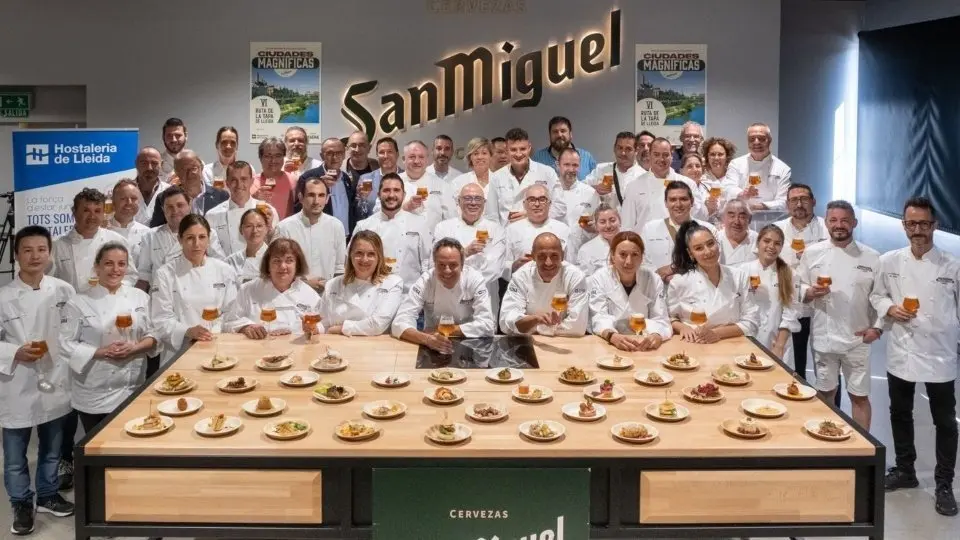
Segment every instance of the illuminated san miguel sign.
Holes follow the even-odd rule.
[[[495,52],[481,45],[469,53],[459,52],[435,62],[441,74],[436,80],[407,88],[405,92],[392,92],[381,96],[379,116],[359,100],[378,89],[379,81],[373,80],[352,84],[345,92],[341,113],[350,123],[373,139],[378,133],[387,134],[425,125],[430,122],[493,103],[497,99],[518,108],[535,107],[540,103],[546,85],[553,87],[575,79],[578,67],[586,76],[619,66],[621,62],[621,11],[615,10],[610,13],[607,33],[597,32],[588,33],[577,41],[573,39],[524,54],[514,59],[509,57],[516,47],[507,40],[499,48],[507,57],[495,58]]]

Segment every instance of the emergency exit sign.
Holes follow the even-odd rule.
[[[7,118],[24,118],[28,117],[32,102],[32,95],[28,92],[11,92],[9,93],[0,93],[0,117]]]

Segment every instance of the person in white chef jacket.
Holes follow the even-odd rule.
[[[244,248],[228,256],[225,262],[238,274],[238,284],[242,284],[260,277],[261,262],[267,250],[267,239],[269,234],[268,225],[268,218],[266,214],[257,209],[253,208],[244,211],[239,221],[240,232],[246,242]]]
[[[456,199],[464,186],[475,183],[481,186],[486,202],[483,211],[483,217],[500,224],[499,204],[497,197],[497,189],[491,189],[492,170],[491,172],[493,148],[490,142],[484,138],[473,138],[468,142],[465,152],[465,160],[470,167],[469,171],[460,175],[448,182],[444,189],[446,219],[452,219],[460,216],[460,208]]]
[[[643,351],[654,350],[673,335],[673,331],[665,297],[665,287],[659,276],[649,268],[642,266],[644,245],[640,236],[631,231],[623,231],[616,234],[610,243],[609,263],[591,275],[587,282],[592,332],[617,348],[626,351]],[[643,334],[638,336],[630,327],[630,320],[633,315],[642,315],[647,323]]]
[[[444,219],[444,215],[449,215],[450,210],[446,208],[443,195],[446,185],[444,181],[426,170],[427,148],[423,141],[415,140],[404,145],[403,165],[404,169],[399,175],[404,184],[404,199],[402,205],[403,210],[425,218],[427,229],[432,230],[435,225]],[[382,209],[382,201],[378,200],[374,209],[374,213]],[[421,196],[424,189],[428,192],[426,198]]]
[[[464,265],[465,254],[462,245],[452,238],[443,238],[436,243],[433,250],[433,263],[434,269],[423,273],[402,301],[391,327],[391,333],[396,338],[429,348],[442,354],[452,354],[454,345],[448,338],[435,332],[441,317],[451,317],[454,325],[452,337],[476,338],[493,336],[496,331],[496,324],[487,288],[482,275],[477,271]],[[417,317],[423,311],[424,331],[417,330]]]
[[[750,286],[750,291],[759,309],[760,319],[756,339],[792,368],[793,360],[791,334],[799,330],[798,313],[800,284],[793,271],[780,256],[784,245],[784,234],[776,225],[770,224],[761,229],[756,240],[757,259],[736,265],[746,273],[749,279],[759,278],[759,285],[755,287],[753,282]]]
[[[533,334],[578,337],[584,336],[588,323],[588,298],[586,278],[582,271],[574,265],[564,261],[563,245],[557,235],[548,232],[537,235],[533,243],[533,264],[525,265],[514,273],[503,299],[500,315],[500,330],[509,335]],[[563,312],[556,311],[551,304],[555,295],[564,295],[567,306]]]
[[[588,174],[584,181],[587,185],[592,186],[600,197],[602,202],[619,211],[622,205],[627,186],[640,176],[646,172],[637,162],[637,143],[635,135],[631,132],[625,131],[617,133],[613,149],[615,161],[611,162],[600,163],[595,169]]]
[[[378,234],[368,230],[359,232],[352,236],[344,275],[333,278],[328,284],[321,299],[320,312],[323,333],[351,336],[378,336],[388,331],[403,299],[403,283],[400,277],[390,272],[385,263],[382,241]]]
[[[217,159],[210,163],[205,164],[202,170],[202,178],[207,186],[221,189],[225,186],[229,167],[237,162],[237,151],[239,140],[238,131],[232,126],[224,126],[218,129],[215,138],[215,148],[217,155]],[[256,174],[251,168],[251,178]]]
[[[577,253],[577,266],[589,277],[597,271],[608,266],[610,258],[610,242],[621,230],[619,211],[602,202],[594,213],[592,220],[598,232],[597,236],[582,246]]]
[[[733,199],[726,202],[721,213],[722,228],[717,236],[721,246],[722,257],[723,263],[732,266],[757,259],[757,243],[758,233],[750,229],[752,215],[747,204],[740,199]]]
[[[497,196],[501,226],[506,226],[525,217],[524,192],[533,185],[543,186],[550,194],[550,198],[554,201],[549,216],[554,219],[563,221],[567,213],[565,204],[559,193],[560,188],[558,176],[554,168],[533,161],[530,157],[532,149],[527,132],[520,128],[512,128],[505,134],[510,161],[508,166],[497,170],[492,176],[492,182],[497,190]]]
[[[869,397],[871,385],[869,362],[870,345],[882,335],[883,317],[875,312],[869,298],[879,266],[879,254],[873,249],[854,240],[853,234],[857,221],[853,207],[846,201],[838,200],[827,203],[826,221],[831,240],[813,245],[804,251],[797,273],[801,282],[801,298],[813,307],[812,329],[814,366],[816,371],[816,387],[827,400],[833,400],[838,389],[838,375],[842,369],[852,407],[852,418],[863,428],[869,430],[872,412]],[[831,283],[822,285],[818,282],[821,276],[830,278]]]
[[[37,511],[64,517],[73,514],[74,506],[59,495],[58,467],[61,451],[64,420],[71,411],[69,387],[69,367],[60,354],[58,336],[62,307],[75,293],[73,287],[65,281],[43,274],[49,262],[52,244],[49,230],[39,226],[27,226],[20,230],[13,239],[13,248],[19,268],[13,281],[0,288],[0,426],[2,430],[5,489],[13,507],[14,522],[10,530],[17,535],[29,534],[34,529],[34,498],[36,494]],[[36,474],[36,493],[31,488],[27,451],[34,427],[38,434],[39,443]],[[48,351],[34,345],[37,341],[45,341]]]
[[[720,247],[713,232],[696,221],[689,221],[680,226],[677,235],[677,242],[674,252],[674,265],[676,272],[667,286],[667,301],[674,333],[680,336],[683,341],[701,343],[714,343],[720,340],[740,336],[755,337],[759,324],[759,309],[749,290],[748,275],[740,269],[721,264]],[[692,320],[692,313],[704,313],[707,323],[699,323]]]
[[[425,218],[402,209],[405,184],[398,174],[388,173],[381,179],[378,197],[380,211],[357,223],[353,234],[367,229],[377,233],[383,241],[387,266],[403,280],[405,294],[421,275],[430,268],[432,237]]]
[[[276,237],[281,238],[289,238],[295,240],[302,248],[307,261],[307,273],[306,282],[317,291],[322,291],[327,281],[335,276],[343,273],[346,247],[346,234],[342,222],[334,216],[324,213],[323,210],[327,203],[329,194],[327,184],[320,178],[309,178],[304,184],[303,190],[298,196],[302,206],[301,211],[283,220],[277,228]]]
[[[621,212],[622,226],[624,230],[632,230],[643,235],[641,231],[643,226],[650,221],[662,220],[668,217],[668,209],[663,203],[666,199],[666,191],[671,182],[682,182],[690,188],[691,196],[691,215],[698,219],[707,219],[707,212],[704,203],[697,193],[695,183],[691,180],[677,173],[671,168],[672,158],[672,147],[666,138],[657,138],[651,144],[651,161],[650,170],[639,176],[626,187]]]
[[[118,242],[126,246],[128,242],[122,236],[103,227],[105,195],[96,189],[84,188],[75,195],[72,211],[75,219],[75,226],[70,232],[54,241],[48,273],[68,283],[78,291],[85,291],[96,284],[93,268],[95,255],[100,247],[109,242]]]
[[[741,192],[738,196],[749,203],[751,210],[758,211],[768,211],[773,215],[780,215],[786,210],[787,192],[790,186],[791,168],[771,153],[772,133],[768,125],[755,123],[748,127],[747,132],[748,153],[732,160],[729,166],[734,170]],[[757,175],[761,181],[759,185],[750,185],[750,175]]]
[[[280,220],[276,211],[270,204],[264,201],[260,201],[252,197],[250,191],[254,181],[254,172],[250,164],[244,161],[235,161],[228,166],[225,172],[225,182],[230,194],[230,198],[210,209],[204,216],[218,236],[220,252],[229,255],[245,248],[245,240],[240,229],[240,222],[241,218],[247,210],[259,208],[263,210],[269,219],[269,226],[271,230],[279,224]]]
[[[298,335],[303,333],[302,319],[304,314],[317,312],[321,296],[307,283],[308,263],[300,246],[294,239],[280,238],[271,242],[262,260],[260,277],[242,285],[238,292],[234,311],[225,313],[224,331],[237,332],[251,339],[264,339],[270,336],[293,334]],[[261,321],[261,312],[267,306],[276,310],[276,319],[267,325]]]
[[[596,190],[578,179],[578,173],[580,166],[580,153],[574,147],[568,147],[560,152],[558,162],[561,184],[560,196],[563,200],[566,208],[566,223],[571,231],[565,248],[570,251],[569,260],[574,261],[581,246],[596,236],[597,232],[592,219],[593,214],[600,203],[600,197]],[[590,220],[585,224],[581,224],[581,217],[586,217]]]
[[[222,328],[225,317],[234,312],[237,293],[237,273],[223,261],[207,256],[207,250],[211,240],[209,224],[201,215],[189,214],[180,221],[178,235],[183,255],[164,265],[157,271],[151,290],[151,319],[154,325],[157,337],[164,349],[161,362],[166,365],[183,349],[194,341],[210,341]],[[205,308],[216,308],[221,316],[209,324],[201,318]]]
[[[141,195],[136,182],[130,179],[122,179],[114,187],[112,191],[112,200],[115,212],[107,221],[107,228],[123,237],[129,249],[129,261],[123,283],[133,286],[137,283],[137,270],[135,264],[142,246],[143,239],[150,229],[147,225],[137,222],[135,218],[139,209],[139,204]]]
[[[440,179],[443,183],[447,185],[452,181],[463,173],[455,168],[450,166],[450,160],[452,159],[454,151],[454,145],[451,137],[442,133],[434,138],[432,151],[433,161],[425,170]]]
[[[126,247],[118,243],[107,243],[98,250],[95,265],[99,285],[73,297],[63,308],[64,324],[60,325],[59,336],[60,351],[72,370],[71,404],[78,413],[85,432],[89,433],[127,398],[141,387],[146,377],[147,357],[152,354],[158,342],[153,333],[149,310],[149,295],[124,283],[129,257]],[[131,324],[128,328],[120,329],[117,324],[120,316],[128,316]]]
[[[679,172],[693,182],[695,198],[701,200],[704,206],[699,216],[711,222],[716,222],[721,205],[720,201],[723,197],[724,187],[718,183],[704,178],[704,160],[700,154],[694,153],[686,153],[681,160],[682,166]],[[713,197],[711,190],[716,187],[720,187],[720,197]]]
[[[953,516],[957,514],[957,506],[952,487],[958,446],[958,427],[956,421],[957,344],[960,339],[960,260],[934,245],[934,236],[938,223],[933,203],[927,198],[912,198],[905,203],[902,222],[910,246],[882,254],[878,274],[870,299],[877,313],[885,315],[889,334],[887,342],[887,375],[890,403],[890,418],[897,466],[888,471],[885,480],[886,491],[919,487],[915,466],[916,454],[913,413],[916,385],[923,382],[935,429],[935,510],[942,515]],[[905,303],[907,297],[917,301],[919,308]]]
[[[665,207],[668,211],[668,216],[664,218],[658,218],[647,222],[640,231],[640,235],[643,239],[645,244],[644,257],[644,264],[653,268],[665,283],[669,283],[677,269],[673,265],[673,258],[679,230],[682,225],[692,221],[707,229],[713,236],[719,236],[713,225],[706,221],[692,218],[691,213],[694,201],[694,197],[692,189],[687,183],[679,181],[671,181],[664,192]],[[622,230],[631,230],[624,226]]]
[[[452,237],[462,244],[465,250],[465,266],[479,270],[486,281],[492,303],[492,310],[497,313],[499,306],[498,280],[502,274],[506,247],[506,239],[504,230],[499,224],[485,217],[483,213],[486,206],[483,189],[478,183],[464,185],[457,198],[460,217],[446,220],[438,224],[434,230],[433,238]],[[481,230],[486,232],[486,237],[482,238]]]
[[[569,228],[565,223],[549,217],[552,200],[546,187],[535,183],[524,191],[524,218],[509,224],[506,228],[506,249],[503,278],[508,280],[514,272],[532,260],[532,251],[534,239],[543,232],[550,232],[557,236],[565,248],[569,235]]]
[[[739,187],[739,175],[736,169],[731,168],[730,165],[736,153],[736,146],[726,138],[718,137],[711,137],[705,140],[701,148],[701,156],[703,160],[704,168],[703,181],[712,186],[721,187],[720,204],[742,193]]]

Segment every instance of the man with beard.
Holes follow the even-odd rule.
[[[625,131],[616,135],[613,149],[615,161],[611,162],[600,163],[586,178],[585,183],[593,187],[603,203],[619,211],[622,205],[626,187],[639,176],[646,172],[637,162],[637,139],[631,132]],[[606,177],[610,178],[611,183],[607,184]]]
[[[228,193],[224,190],[208,187],[202,177],[203,164],[198,155],[191,150],[185,149],[178,154],[174,166],[174,172],[180,181],[179,185],[183,190],[191,205],[191,212],[203,216],[208,211],[221,203],[229,199]],[[158,201],[154,209],[154,215],[150,226],[155,227],[160,225],[164,222],[163,209],[163,194],[158,195]]]
[[[681,182],[689,186],[693,197],[692,217],[699,219],[707,219],[705,203],[699,198],[695,182],[670,168],[672,157],[672,147],[666,138],[657,138],[651,144],[650,169],[630,183],[624,191],[621,214],[623,230],[632,230],[639,233],[644,224],[653,220],[661,220],[667,217],[668,212],[663,203],[667,186],[672,182]]]
[[[573,142],[572,125],[569,119],[561,116],[555,116],[548,122],[548,133],[550,145],[535,152],[531,159],[536,162],[557,169],[560,153],[566,148],[574,148],[580,156],[580,168],[578,172],[578,179],[583,180],[592,171],[596,168],[596,162],[591,153],[585,149],[576,147]]]
[[[426,170],[440,179],[446,184],[458,176],[462,174],[462,172],[450,166],[450,162],[453,156],[454,151],[454,147],[452,138],[444,134],[440,134],[434,139],[433,156],[433,163]]]
[[[639,233],[644,243],[643,261],[645,265],[655,270],[665,284],[669,282],[676,270],[673,266],[673,254],[676,243],[677,234],[681,226],[692,219],[691,213],[694,197],[693,192],[689,185],[681,181],[671,181],[667,186],[664,193],[664,205],[668,213],[667,217],[649,220],[642,228]],[[698,223],[710,231],[715,237],[719,236],[714,226],[705,220],[693,219]]]
[[[650,169],[650,165],[651,157],[650,152],[651,146],[656,137],[654,134],[646,130],[644,130],[636,134],[637,163],[645,173]]]
[[[756,246],[758,233],[749,228],[752,217],[747,205],[741,200],[735,199],[726,202],[722,211],[722,231],[717,237],[721,247],[722,263],[731,266],[736,265],[757,259]]]
[[[813,307],[812,329],[814,362],[816,373],[816,387],[825,399],[833,400],[838,390],[838,375],[842,370],[851,402],[853,419],[864,429],[869,430],[871,417],[869,356],[870,344],[881,337],[882,316],[878,317],[869,300],[879,263],[879,254],[873,249],[854,241],[853,234],[857,221],[853,207],[847,201],[837,200],[827,204],[826,222],[830,235],[830,240],[813,245],[805,250],[797,274],[801,284],[801,299]]]
[[[885,480],[886,491],[919,487],[915,469],[916,455],[913,414],[916,383],[924,383],[935,428],[935,510],[942,515],[953,516],[959,513],[952,488],[958,444],[958,427],[956,421],[957,344],[960,339],[960,301],[958,295],[960,280],[960,261],[935,246],[933,238],[938,223],[931,201],[925,198],[912,198],[905,203],[902,224],[911,245],[880,256],[878,278],[870,299],[878,314],[886,314],[890,332],[887,345],[887,375],[890,403],[890,417],[897,465],[888,471]]]
[[[283,170],[296,180],[304,172],[316,168],[321,167],[322,161],[308,156],[308,136],[306,132],[302,127],[296,126],[292,126],[286,129],[283,139],[286,153],[283,164]]]
[[[530,159],[531,146],[527,132],[520,128],[513,128],[506,133],[507,147],[510,161],[509,166],[500,169],[490,176],[491,187],[497,188],[497,199],[500,212],[500,224],[506,227],[512,222],[524,219],[525,215],[524,192],[533,185],[541,185],[547,190],[553,202],[550,206],[550,217],[562,221],[566,214],[566,207],[559,193],[560,188],[558,176],[552,162],[549,167]]]
[[[174,164],[176,157],[184,148],[187,142],[187,129],[183,121],[178,118],[169,118],[164,124],[162,130],[162,138],[165,149],[162,155],[162,159],[160,175],[160,179],[165,182],[170,182],[170,178],[175,175]]]
[[[327,281],[337,275],[343,274],[346,255],[345,231],[341,222],[335,218],[324,213],[324,209],[327,205],[328,187],[321,177],[305,177],[304,191],[300,194],[302,211],[281,221],[277,228],[277,237],[294,239],[300,246],[306,259],[308,272],[305,281],[318,292],[322,292]]]
[[[391,173],[396,174],[402,173],[403,169],[398,167],[399,149],[397,141],[391,137],[383,137],[377,141],[376,148],[377,157],[380,168],[361,176],[356,186],[358,195],[357,212],[357,220],[365,219],[372,214],[376,206],[381,181],[384,175]]]
[[[496,171],[509,164],[509,155],[507,149],[507,140],[503,137],[496,137],[490,140],[493,147],[493,161],[490,168],[491,171]]]
[[[136,156],[135,166],[137,171],[136,183],[141,194],[138,211],[135,219],[140,223],[149,226],[153,218],[155,209],[157,196],[171,185],[159,178],[162,165],[162,158],[160,152],[155,148],[147,146],[141,149]]]
[[[443,196],[444,183],[439,178],[427,171],[427,146],[421,141],[415,140],[405,144],[403,157],[404,171],[399,176],[404,182],[405,199],[403,203],[403,210],[424,217],[426,221],[427,230],[431,231],[449,212],[445,207]]]
[[[770,128],[763,123],[754,123],[747,129],[748,153],[731,161],[729,167],[736,171],[739,189],[743,190],[739,197],[747,201],[753,211],[771,210],[779,213],[786,209],[787,192],[790,186],[791,170],[789,166],[771,153],[772,135]],[[751,177],[755,179],[751,182]]]
[[[681,145],[673,154],[673,160],[671,166],[675,171],[679,172],[683,165],[683,156],[689,153],[699,154],[701,145],[704,140],[704,134],[702,126],[698,123],[693,121],[689,121],[683,124],[680,137]]]
[[[587,183],[578,181],[579,155],[575,149],[569,147],[561,151],[559,162],[559,171],[561,183],[561,189],[560,194],[567,209],[565,221],[570,230],[566,250],[572,263],[581,246],[596,236],[596,228],[592,220],[593,214],[600,203],[600,198],[597,191]]]
[[[355,131],[347,138],[347,158],[342,166],[342,170],[349,175],[352,184],[357,187],[359,179],[363,176],[379,168],[379,164],[377,160],[369,157],[370,143],[366,133],[362,131]]]
[[[70,232],[54,241],[50,258],[52,263],[47,273],[68,283],[78,292],[86,292],[97,284],[93,270],[95,257],[100,247],[109,242],[117,242],[129,249],[127,242],[121,235],[102,227],[104,220],[104,205],[106,198],[100,191],[90,188],[85,188],[75,195],[72,209],[75,220],[75,226]]]
[[[323,141],[321,148],[321,157],[323,161],[321,167],[305,171],[298,180],[295,191],[296,200],[294,206],[294,212],[299,212],[302,207],[300,203],[306,180],[313,178],[322,178],[329,190],[329,199],[325,208],[324,212],[340,220],[345,231],[352,231],[357,221],[356,202],[356,187],[349,176],[340,169],[345,158],[345,147],[342,141],[336,138],[328,138]]]

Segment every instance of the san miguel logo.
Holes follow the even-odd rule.
[[[380,83],[376,80],[353,83],[344,94],[341,114],[359,130],[364,131],[372,141],[378,133],[387,134],[425,125],[430,122],[493,103],[495,99],[519,108],[534,107],[540,103],[546,86],[553,87],[576,78],[578,69],[586,76],[619,66],[621,62],[621,11],[616,9],[610,13],[607,33],[590,32],[578,40],[573,39],[512,58],[515,45],[508,41],[498,47],[505,57],[482,45],[469,53],[460,52],[441,59],[435,63],[441,73],[435,82],[430,80],[402,91],[387,93],[380,98],[379,115],[359,100],[377,89]],[[499,98],[494,97],[496,88]]]

